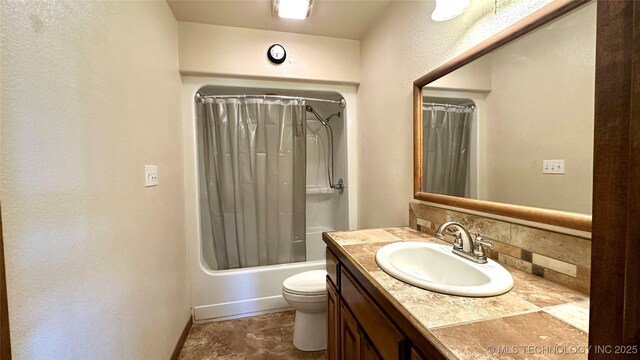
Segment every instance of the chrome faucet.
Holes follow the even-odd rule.
[[[480,234],[476,234],[474,239],[467,229],[460,222],[450,221],[442,224],[436,232],[436,237],[440,239],[444,239],[444,233],[447,229],[455,238],[453,244],[453,248],[452,252],[460,256],[477,263],[487,263],[487,259],[484,247],[491,247],[493,246],[492,242],[483,238]],[[451,226],[454,230],[450,230]]]

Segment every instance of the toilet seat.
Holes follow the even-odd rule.
[[[283,291],[290,294],[304,296],[321,296],[326,294],[326,270],[313,270],[291,276],[284,281],[282,287]]]
[[[327,300],[327,293],[322,294],[310,295],[303,295],[290,293],[287,291],[283,290],[282,294],[285,299],[289,304],[294,303],[298,303],[302,304],[307,303],[309,304],[314,303],[325,303]]]

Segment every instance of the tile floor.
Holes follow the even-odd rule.
[[[294,317],[295,311],[288,311],[275,313],[239,319],[198,324],[194,325],[190,332],[180,355],[180,359],[186,360],[225,359],[244,359],[249,360],[266,359],[291,360],[304,359],[326,359],[326,352],[303,352],[296,349],[292,344]]]

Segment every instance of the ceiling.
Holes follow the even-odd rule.
[[[384,11],[390,0],[315,0],[311,16],[305,20],[298,20],[282,19],[272,15],[272,0],[202,0],[198,1],[190,0],[166,0],[177,20],[182,21],[249,28],[296,33],[351,39],[360,39],[374,20]]]

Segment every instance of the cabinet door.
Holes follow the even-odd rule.
[[[426,360],[426,358],[419,354],[416,350],[412,348],[411,351],[410,359],[413,360]]]
[[[361,337],[362,349],[362,359],[365,360],[382,360],[382,358],[378,353],[373,345],[370,340],[365,337],[367,336],[362,335]]]
[[[397,360],[404,356],[403,348],[407,345],[407,341],[404,336],[386,316],[370,297],[362,287],[358,285],[354,277],[343,267],[341,267],[340,278],[340,282],[341,306],[347,306],[357,321],[359,326],[374,345],[378,353],[386,360]]]
[[[348,309],[342,304],[340,304],[340,337],[339,341],[340,345],[340,359],[349,360],[355,360],[360,359],[361,336],[358,330],[358,325],[355,319]]]
[[[337,290],[330,279],[327,279],[327,316],[328,314],[327,323],[327,350],[328,360],[336,360],[340,359],[340,333],[340,306],[339,297],[337,293]]]

